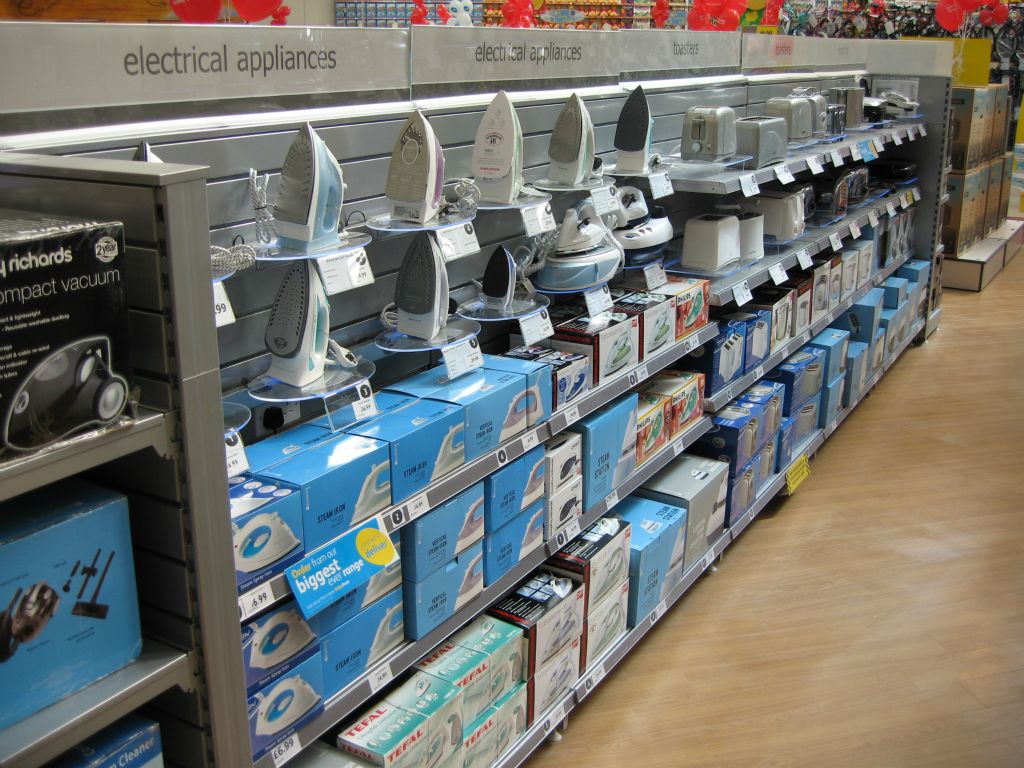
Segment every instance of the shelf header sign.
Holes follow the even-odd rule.
[[[624,30],[618,33],[622,37],[621,53],[621,70],[634,76],[649,72],[681,72],[699,76],[702,72],[718,74],[738,72],[740,67],[741,37],[740,32],[694,32],[678,30]]]

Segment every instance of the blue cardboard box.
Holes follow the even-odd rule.
[[[823,389],[821,405],[819,412],[819,426],[823,428],[836,418],[841,409],[842,405],[843,394],[845,389],[845,374],[840,374]]]
[[[869,348],[867,344],[854,341],[849,344],[847,355],[847,362],[845,378],[846,382],[843,399],[843,407],[847,408],[860,399],[862,390],[867,377],[868,359]]]
[[[515,517],[496,531],[486,535],[483,542],[484,562],[484,586],[489,586],[497,581],[523,558],[543,544],[546,506],[542,499]]]
[[[823,380],[828,382],[845,373],[847,348],[850,338],[849,332],[841,329],[833,328],[827,328],[810,340],[809,346],[825,351]]]
[[[893,357],[899,344],[902,318],[901,309],[883,309],[880,322],[880,330],[885,330],[885,346],[884,359],[887,361]]]
[[[747,327],[744,321],[719,319],[719,334],[715,338],[694,350],[680,362],[680,367],[686,370],[698,372],[705,374],[707,393],[713,394],[721,390],[737,378],[743,375]]]
[[[804,403],[820,391],[824,377],[825,354],[822,350],[811,347],[804,347],[775,369],[766,374],[766,379],[782,382],[786,386],[783,413],[787,416],[792,415]]]
[[[817,429],[819,421],[819,411],[822,401],[821,393],[819,392],[803,403],[793,416],[796,420],[794,439],[794,448],[798,449],[811,434]]]
[[[884,296],[883,290],[879,288],[873,288],[863,297],[856,302],[838,319],[831,326],[850,332],[851,340],[867,343],[871,342],[879,326],[880,318]]]
[[[636,432],[638,397],[636,393],[629,393],[585,417],[571,427],[571,431],[582,435],[583,484],[583,508],[589,509],[619,486],[636,467]]]
[[[282,572],[306,553],[303,543],[303,509],[302,498],[298,488],[266,477],[246,474],[229,479],[229,507],[232,525],[236,585],[240,594]]]
[[[484,536],[485,483],[479,482],[401,529],[403,572],[407,580],[418,581],[453,559],[459,553]]]
[[[776,434],[772,434],[772,439],[757,453],[757,473],[755,487],[755,497],[765,487],[775,472],[777,444]]]
[[[526,397],[523,407],[526,411],[528,427],[547,421],[550,417],[553,408],[552,385],[552,370],[550,365],[544,362],[490,355],[484,355],[484,369],[520,374],[525,377]]]
[[[432,400],[417,400],[384,413],[371,420],[349,428],[348,433],[388,442],[390,451],[391,463],[392,503],[398,503],[422,491],[433,481],[463,465],[466,459],[464,410],[459,406]]]
[[[931,264],[926,260],[911,259],[896,270],[896,275],[918,285],[927,286],[929,282]]]
[[[341,625],[328,629],[324,627],[332,618],[324,614],[317,615],[313,620],[320,638],[323,686],[326,696],[330,697],[342,690],[388,652],[404,640],[403,589],[395,589]]]
[[[884,292],[884,297],[883,302],[884,308],[891,309],[895,309],[907,299],[909,285],[909,281],[905,278],[896,276],[889,276],[882,284],[882,288]]]
[[[309,425],[335,432],[340,431],[347,431],[358,422],[367,419],[355,419],[351,402],[346,404],[330,409],[330,414],[311,421]],[[378,411],[377,416],[402,408],[416,401],[418,398],[396,392],[382,390],[374,392],[374,400]]]
[[[443,366],[422,372],[389,387],[390,390],[426,399],[450,403],[461,407],[465,421],[465,460],[470,461],[497,448],[502,443],[527,429],[531,398],[527,395],[525,375],[486,369],[475,369],[449,382]]]
[[[545,477],[546,467],[543,446],[538,446],[486,478],[484,482],[485,496],[485,533],[496,531],[539,500],[544,498]]]
[[[728,512],[727,527],[731,527],[732,523],[751,507],[756,498],[757,491],[759,486],[761,454],[755,456],[730,479],[727,506]]]
[[[868,371],[869,375],[873,374],[881,368],[885,355],[885,341],[886,333],[885,328],[879,327],[876,332],[869,350]]]
[[[630,523],[631,529],[629,575],[630,584],[627,623],[631,628],[650,614],[682,576],[682,554],[685,550],[686,510],[676,506],[629,495],[614,508],[614,515]],[[680,536],[685,540],[676,563],[675,556]]]
[[[319,656],[320,648],[319,639],[315,631],[305,619],[293,599],[250,623],[242,625],[242,651],[247,695],[252,695],[314,655]]]
[[[311,423],[291,427],[245,447],[246,456],[249,463],[249,471],[257,474],[268,468],[293,457],[319,444],[333,439],[336,435],[318,426]]]
[[[139,715],[132,713],[85,739],[59,758],[48,765],[52,768],[163,768],[162,749],[159,724]]]
[[[775,473],[780,472],[785,470],[791,462],[793,458],[793,450],[797,443],[795,440],[797,421],[796,417],[784,417],[780,428],[778,440],[778,448],[776,454],[776,460]]]
[[[753,308],[749,312],[743,311],[723,316],[729,320],[743,322],[745,326],[744,357],[743,372],[747,373],[762,363],[769,356],[772,337],[772,310]]]
[[[407,581],[403,583],[405,610],[406,634],[410,639],[418,640],[440,624],[481,592],[484,583],[483,542],[479,541],[469,547],[448,563],[417,582]]]
[[[767,419],[767,409],[766,404],[743,400],[734,402],[713,415],[713,427],[694,444],[692,452],[730,464],[730,475],[734,476],[739,469],[744,466],[759,449],[759,438],[768,436],[764,429]]]
[[[782,421],[785,396],[785,385],[778,381],[763,380],[751,386],[740,395],[737,400],[758,403],[765,405],[764,431],[757,442],[762,446],[766,440],[780,428]]]
[[[329,695],[325,690],[320,658],[315,656],[299,665],[288,674],[250,696],[247,701],[250,739],[253,761],[257,760],[270,752],[272,748],[323,712],[323,699]]]

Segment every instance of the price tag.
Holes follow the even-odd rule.
[[[554,730],[564,721],[565,717],[564,705],[560,704],[552,709],[550,716],[545,720],[544,727],[545,734],[548,734]]]
[[[775,166],[776,175],[780,183],[785,184],[793,183],[795,179],[794,175],[786,164],[784,163]]]
[[[832,150],[830,153],[830,157],[832,164],[836,167],[841,167],[844,163],[843,159],[839,150]]]
[[[711,568],[714,562],[715,558],[715,554],[713,549],[706,552],[703,557],[702,565],[704,570]]]
[[[325,290],[328,295],[334,295],[354,288],[373,283],[374,278],[365,249],[361,249],[349,254],[338,254],[317,258],[317,264],[324,283]]]
[[[838,232],[834,232],[829,235],[829,241],[833,250],[836,251],[840,251],[842,248],[842,240]]]
[[[760,190],[756,178],[755,174],[746,174],[740,178],[740,185],[744,196],[749,197],[759,194]]]
[[[911,201],[908,194],[905,193],[900,196],[900,204],[903,209],[909,208],[911,204]]]
[[[922,138],[926,136],[927,136],[927,132],[926,128],[924,124],[921,124],[917,126],[918,130],[919,133]]]
[[[838,418],[829,424],[826,430],[826,434],[832,434],[837,429],[838,425]]]
[[[451,345],[442,349],[442,355],[446,369],[448,379],[453,380],[466,373],[483,365],[483,359],[477,339],[473,338],[467,341]]]
[[[678,439],[673,442],[673,450],[674,456],[678,457],[685,450],[685,446],[683,440]]]
[[[809,341],[811,337],[811,333],[809,330],[805,330],[802,334],[800,343],[805,344]]]
[[[912,198],[914,202],[918,202],[922,199],[922,195],[918,187],[913,187],[910,193]]]
[[[860,149],[858,145],[852,144],[854,145],[850,145],[850,156],[853,161],[862,161],[863,157]]]
[[[769,268],[769,274],[776,285],[784,283],[788,278],[787,272],[781,263],[777,263]]]
[[[600,216],[609,214],[617,209],[618,203],[615,192],[615,185],[592,190],[591,196],[595,211]]]
[[[890,217],[895,217],[897,213],[894,202],[886,202],[886,209]]]
[[[653,625],[664,615],[667,610],[667,602],[662,600],[655,608],[650,615],[650,624]]]
[[[672,195],[674,191],[671,181],[667,172],[654,173],[649,177],[649,181],[653,199],[658,199]]]
[[[876,152],[880,154],[884,151],[884,141],[880,138],[874,138],[872,142]]]
[[[591,670],[584,685],[586,693],[588,693],[602,681],[606,675],[606,669],[603,663],[601,663]]]
[[[298,754],[302,748],[299,736],[298,734],[293,734],[274,747],[270,754],[274,767],[278,768],[286,763]]]
[[[761,379],[764,375],[764,370],[763,366],[758,366],[754,371],[754,380],[756,381]]]
[[[272,582],[267,582],[259,587],[242,595],[239,599],[240,619],[247,619],[272,603],[274,599],[274,595],[272,586]]]
[[[426,492],[423,492],[405,504],[406,519],[410,522],[420,517],[428,512],[430,508]]]
[[[568,408],[564,414],[565,428],[579,420],[580,416],[578,406],[575,405]]]
[[[527,236],[534,236],[554,230],[556,226],[551,207],[550,202],[544,202],[521,209],[521,213]]]
[[[630,373],[628,381],[631,387],[647,379],[649,375],[648,365],[644,364],[637,367],[634,371]]]
[[[643,270],[645,280],[648,290],[654,290],[666,284],[668,280],[662,263],[658,262],[645,266]]]
[[[249,469],[249,464],[241,436],[236,433],[225,438],[227,477],[236,477]]]
[[[605,509],[609,510],[613,508],[618,504],[619,500],[618,493],[616,489],[606,496],[605,501]]]
[[[215,317],[215,327],[219,328],[228,325],[233,324],[236,320],[231,303],[222,282],[217,282],[213,284],[213,290]]]
[[[607,285],[603,285],[597,288],[584,292],[584,298],[589,316],[594,317],[612,308],[613,304],[609,289]]]
[[[742,281],[733,288],[733,296],[734,300],[738,306],[742,306],[752,300],[752,293],[748,285],[747,281]]]
[[[861,230],[859,226],[856,221],[851,221],[849,225],[850,229],[851,236],[855,239],[860,238],[861,234]]]
[[[791,465],[786,474],[787,491],[792,494],[811,473],[808,457],[802,453]]]
[[[902,143],[902,139],[900,136],[898,131],[894,131],[891,135],[892,141],[895,146],[900,146]]]
[[[813,262],[810,253],[805,249],[801,249],[796,254],[797,261],[801,269],[808,269],[812,267]]]
[[[868,218],[870,226],[874,228],[878,226],[879,222],[878,216],[876,212],[873,210],[868,212]]]
[[[393,680],[393,675],[390,664],[384,664],[371,672],[369,678],[369,682],[372,693],[376,693]]]
[[[357,398],[353,402],[353,410],[356,421],[370,418],[378,414],[378,410],[373,392],[368,382],[362,382],[357,389]]]
[[[536,431],[532,431],[522,437],[522,447],[523,453],[528,452],[539,444],[539,439]]]
[[[519,323],[524,345],[532,345],[543,339],[548,338],[553,335],[553,327],[548,309],[542,309],[541,311],[520,319]]]
[[[823,173],[823,168],[820,157],[816,155],[812,155],[807,158],[807,165],[812,175],[815,175]],[[841,156],[840,161],[837,165],[841,165]],[[838,157],[838,152],[835,153]]]
[[[565,536],[564,540],[566,544],[575,539],[581,532],[581,527],[579,518],[574,518],[571,522],[566,525],[563,530]]]
[[[480,247],[472,221],[437,230],[436,234],[444,259],[448,262],[474,254],[480,251]]]

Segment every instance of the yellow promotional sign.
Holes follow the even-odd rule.
[[[778,27],[771,25],[758,25],[757,30],[757,34],[772,35],[778,34]]]
[[[792,494],[810,475],[811,471],[808,457],[804,454],[794,461],[786,473],[786,479],[787,493]]]
[[[911,37],[904,37],[903,40],[927,41],[939,44],[953,44],[954,48],[953,63],[953,77],[954,85],[961,86],[986,86],[989,81],[989,66],[991,58],[992,40],[980,38],[937,40],[933,38]]]

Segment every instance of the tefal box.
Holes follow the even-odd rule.
[[[689,370],[700,373],[705,377],[705,383],[711,393],[716,393],[728,386],[731,382],[743,375],[747,327],[746,322],[723,319],[719,321],[719,333],[715,338],[691,351],[680,363]]]
[[[544,499],[546,465],[544,447],[539,445],[522,456],[510,462],[484,479],[485,506],[485,532],[490,533],[499,529],[540,500]]]
[[[680,507],[630,495],[614,508],[615,515],[630,524],[631,530],[629,574],[630,584],[628,624],[631,628],[655,609],[681,577],[684,556],[687,512]]]
[[[489,657],[485,654],[455,644],[449,640],[442,644],[417,664],[417,668],[425,673],[439,678],[462,689],[463,722],[467,723],[475,719],[485,712],[491,701],[491,681]]]
[[[288,602],[242,627],[242,649],[247,695],[253,694],[314,655],[319,657],[320,649],[319,640],[314,630],[306,621],[294,600]]]
[[[497,716],[489,707],[485,712],[465,727],[461,768],[490,768],[496,758],[497,738]]]
[[[589,360],[591,376],[590,385],[596,388],[600,383],[624,372],[638,363],[640,356],[639,319],[620,312],[604,312],[594,317],[585,315],[557,324],[554,329],[554,335],[550,340],[551,347],[556,350],[584,355]]]
[[[662,449],[668,442],[670,429],[671,407],[669,397],[645,391],[638,394],[638,398],[636,450],[638,465],[642,464]]]
[[[479,482],[400,529],[402,545],[402,569],[407,580],[418,581],[448,562],[468,547],[482,538],[484,534],[484,509],[485,503],[484,482]]]
[[[236,585],[240,594],[282,572],[304,555],[303,536],[303,504],[297,488],[262,476],[246,474],[228,479],[229,511],[231,517]]]
[[[627,621],[630,586],[628,576],[625,572],[622,582],[611,589],[599,600],[591,608],[585,622],[583,635],[581,639],[580,674],[584,673],[627,631]]]
[[[496,733],[494,750],[496,759],[505,753],[508,749],[526,729],[529,723],[527,716],[528,710],[528,691],[525,683],[517,683],[511,690],[492,705],[488,714],[494,716]]]
[[[783,415],[792,415],[801,405],[820,391],[824,379],[825,361],[825,354],[822,350],[807,346],[803,348],[789,358],[781,365],[767,374],[765,378],[774,381],[779,381],[786,386]]]
[[[484,565],[483,542],[477,541],[450,561],[419,581],[403,581],[405,607],[406,634],[410,639],[418,640],[438,626],[481,592],[484,585]]]
[[[833,322],[832,326],[849,332],[851,341],[859,341],[865,343],[870,343],[878,329],[883,305],[884,293],[881,288],[873,288],[864,296],[857,301],[839,318]]]
[[[547,421],[550,417],[553,408],[552,387],[552,370],[550,365],[541,361],[520,359],[504,356],[484,355],[484,369],[519,374],[525,376],[526,397],[519,406],[519,410],[525,411],[528,427]]]
[[[489,586],[499,580],[525,557],[544,544],[545,534],[546,503],[542,500],[520,513],[495,531],[486,534],[483,543],[483,562],[484,586]]]
[[[134,661],[142,649],[127,500],[120,494],[77,479],[62,481],[0,504],[0,574],[5,612],[0,615],[0,634],[3,639],[0,668],[0,688],[8,694],[0,706],[0,726],[6,726],[24,718]]]
[[[3,375],[0,381],[0,454],[34,452],[73,434],[111,424],[121,416],[129,400],[131,350],[126,289],[128,277],[122,224],[0,208],[0,320],[3,330]]]
[[[332,696],[350,684],[387,653],[404,640],[402,589],[395,589],[348,620],[330,631],[325,628],[334,622],[322,613],[311,621],[321,639],[321,655],[323,685],[327,696]]]
[[[584,512],[583,499],[583,476],[578,476],[571,482],[552,494],[547,502],[547,512],[544,518],[544,540],[554,539],[559,532],[581,516]]]
[[[582,479],[582,438],[580,434],[572,432],[562,432],[550,438],[544,443],[545,465],[545,495],[549,498],[556,492],[565,486],[573,482],[578,478]]]
[[[675,342],[676,303],[674,297],[658,293],[634,292],[614,288],[611,292],[613,300],[612,312],[619,313],[639,320],[639,353],[641,362],[648,356]]]
[[[580,653],[581,640],[578,633],[556,653],[554,657],[547,661],[527,683],[528,695],[528,717],[531,721],[539,717],[552,706],[575,684],[579,677]]]
[[[372,706],[344,728],[337,736],[337,747],[382,768],[416,768],[425,765],[428,753],[429,733],[427,718],[417,712],[404,709],[383,700]]]
[[[502,356],[547,365],[551,372],[551,380],[552,410],[562,408],[572,403],[575,399],[590,389],[590,360],[584,355],[566,352],[558,352],[547,347],[535,346],[518,346]]]
[[[631,530],[628,521],[614,517],[607,517],[598,520],[584,531],[581,536],[568,544],[547,562],[553,573],[568,575],[586,585],[584,615],[589,615],[590,608],[627,577],[631,537]]]
[[[630,392],[572,425],[571,430],[582,435],[583,475],[583,507],[589,509],[618,487],[634,471],[636,464],[636,453],[635,448],[638,395]]]
[[[641,390],[641,394],[656,394],[668,398],[670,411],[669,420],[669,441],[676,439],[691,425],[703,416],[704,383],[705,379],[704,374],[675,370],[666,370],[661,372],[647,383]]]
[[[809,346],[824,351],[824,363],[823,380],[830,382],[845,373],[846,357],[850,336],[849,332],[835,328],[827,328],[809,341]]]
[[[407,712],[412,712],[425,718],[428,748],[427,753],[428,764],[440,764],[460,752],[463,739],[463,698],[462,689],[451,683],[421,671],[416,671],[403,684],[387,693],[385,702]]]
[[[523,664],[525,653],[525,642],[521,628],[493,617],[485,615],[479,617],[450,638],[450,642],[484,655],[488,658],[490,681],[489,702],[493,704],[504,698],[519,683],[524,679]]]
[[[250,696],[247,701],[249,733],[253,761],[258,760],[272,751],[275,746],[296,732],[323,712],[323,701],[328,694],[324,690],[321,664],[319,657],[313,657],[294,668],[290,673]]]

